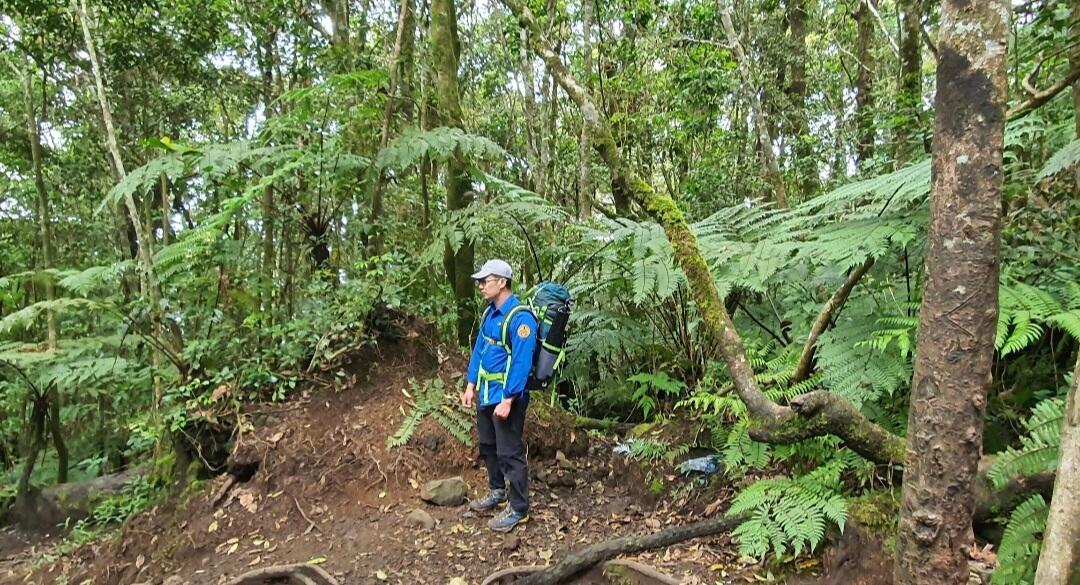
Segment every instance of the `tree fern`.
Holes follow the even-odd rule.
[[[1075,139],[1067,144],[1050,157],[1038,174],[1037,180],[1042,180],[1057,174],[1080,163],[1080,139]]]
[[[401,170],[417,165],[426,157],[438,161],[445,161],[454,156],[462,157],[466,160],[476,162],[484,160],[505,160],[507,153],[488,138],[467,133],[458,128],[440,127],[429,130],[421,130],[414,128],[408,128],[377,154],[375,161],[377,168]]]
[[[1020,448],[1009,447],[998,456],[988,473],[988,477],[997,488],[1002,487],[1015,477],[1047,472],[1056,469],[1060,444],[1061,422],[1064,410],[1064,399],[1056,398],[1042,401],[1035,405],[1029,418],[1023,423],[1026,433],[1020,437]]]
[[[421,384],[410,378],[413,402],[410,409],[398,430],[388,438],[386,443],[388,448],[401,447],[409,442],[425,416],[429,416],[457,440],[468,446],[472,446],[471,430],[473,425],[471,418],[458,408],[456,399],[449,394],[441,378],[434,378]]]
[[[997,567],[990,582],[994,585],[1029,585],[1033,583],[1048,512],[1048,505],[1040,494],[1035,494],[1017,506],[1011,514],[1000,544],[997,557]]]
[[[761,559],[770,552],[782,557],[790,549],[796,557],[805,550],[813,550],[823,540],[828,524],[836,525],[842,532],[847,518],[846,502],[840,491],[840,475],[847,466],[845,458],[836,458],[805,475],[794,479],[783,477],[763,479],[751,484],[736,496],[727,513],[730,517],[751,511],[752,516],[733,531],[733,535],[738,540],[741,554]]]

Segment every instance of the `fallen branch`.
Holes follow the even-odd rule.
[[[858,282],[873,265],[876,260],[870,256],[863,264],[849,274],[842,286],[838,289],[822,307],[811,328],[809,335],[801,353],[797,366],[790,382],[793,384],[806,379],[809,375],[812,368],[817,339],[828,327],[836,310],[842,306]]]
[[[727,532],[745,520],[746,516],[741,515],[734,517],[723,517],[665,529],[651,534],[626,536],[590,545],[566,556],[556,564],[542,571],[528,576],[518,581],[516,585],[554,585],[565,582],[575,575],[597,564],[623,554],[630,554],[653,549],[665,547],[691,539]]]
[[[578,415],[574,419],[574,426],[581,429],[606,431],[625,432],[633,428],[633,424],[603,419],[599,419]]]
[[[294,495],[293,500],[296,508],[303,518],[309,525],[303,534],[307,534],[313,530],[317,530],[321,531],[313,521],[309,518],[300,505],[296,497]]]

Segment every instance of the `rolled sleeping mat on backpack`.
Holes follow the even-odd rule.
[[[552,322],[545,339],[542,340],[534,361],[533,377],[541,386],[545,386],[549,382],[553,375],[563,350],[566,339],[566,328],[569,316],[569,312],[565,306],[549,307],[549,312],[553,312]]]

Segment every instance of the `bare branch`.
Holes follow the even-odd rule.
[[[814,354],[817,340],[830,324],[834,313],[846,300],[858,282],[874,264],[874,258],[870,257],[860,266],[850,273],[843,284],[822,307],[811,328],[810,332],[799,359],[798,364],[790,382],[795,383],[806,379],[809,375],[812,368]]]

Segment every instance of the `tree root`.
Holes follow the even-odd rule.
[[[734,517],[721,517],[669,528],[651,534],[626,536],[593,544],[566,556],[556,564],[542,571],[532,574],[517,582],[517,585],[554,585],[565,582],[575,575],[597,564],[620,555],[669,546],[690,539],[722,533],[730,530],[745,519],[745,514]]]
[[[339,585],[339,582],[324,570],[314,565],[299,563],[300,564],[280,565],[257,569],[244,574],[228,582],[227,585],[261,585],[279,582],[284,579],[286,583],[301,585]]]

